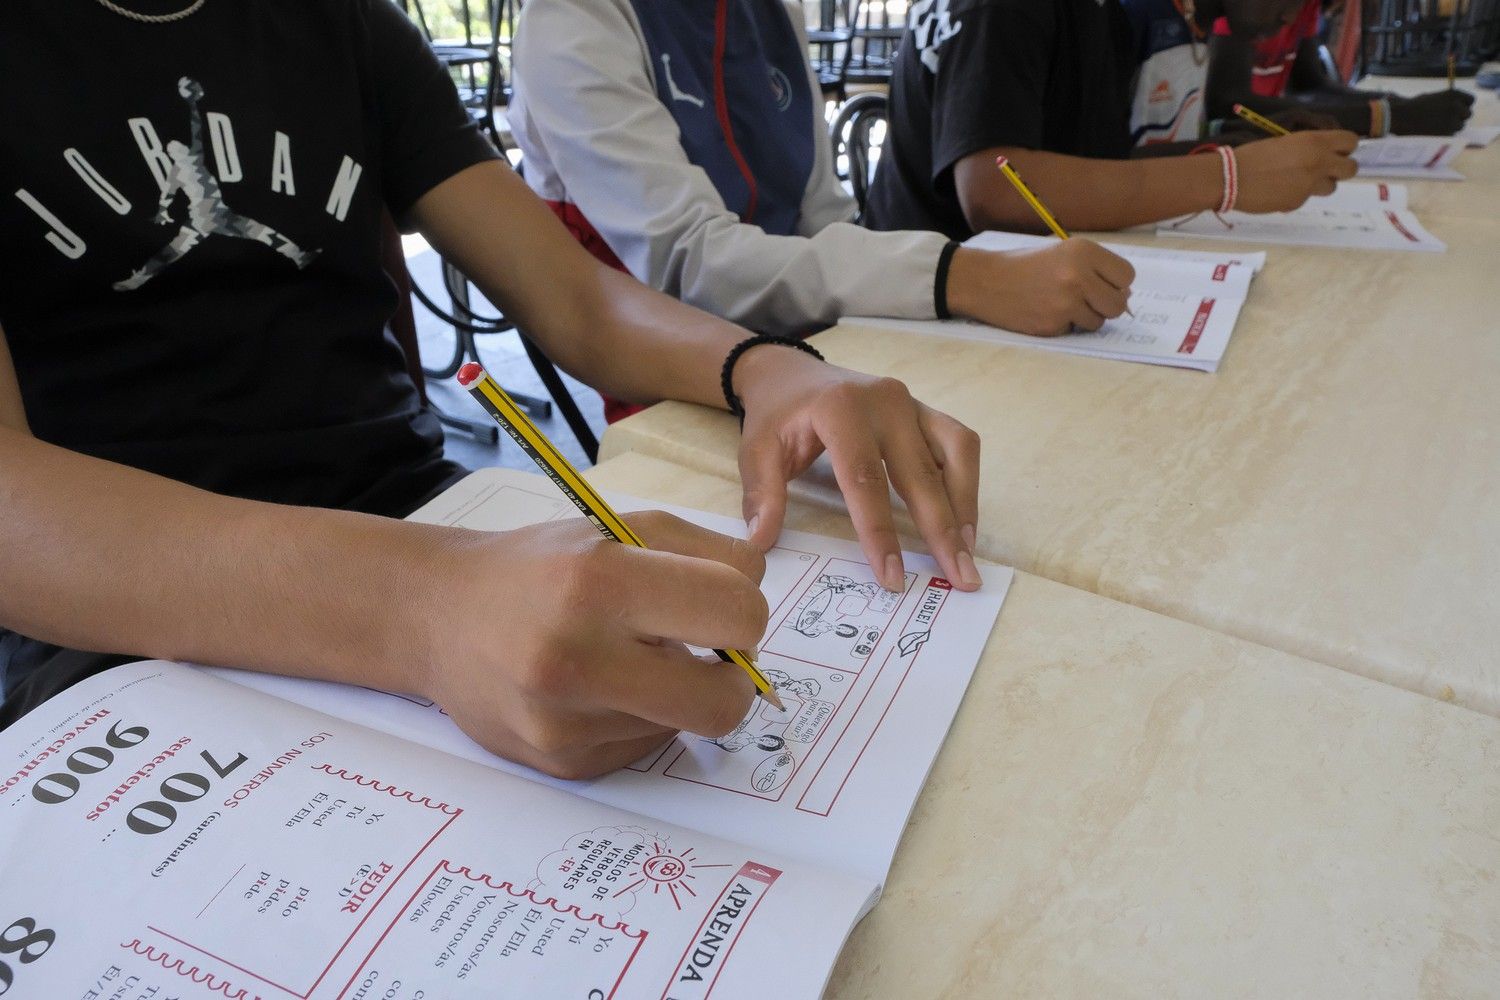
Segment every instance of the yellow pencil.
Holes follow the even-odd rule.
[[[1006,156],[998,156],[996,162],[997,167],[1032,209],[1059,239],[1068,240],[1070,236],[1059,224],[1042,203],[1031,191],[1011,165]]]
[[[1010,164],[1006,156],[997,156],[996,164],[999,169],[1033,210],[1059,239],[1068,240],[1071,236],[1060,225],[1043,204],[1029,188]],[[1125,311],[1132,319],[1136,317],[1127,305]]]
[[[469,362],[456,373],[459,384],[468,390],[507,433],[605,537],[630,546],[648,548],[645,544],[577,471],[494,380],[477,363]],[[721,660],[739,666],[748,674],[762,698],[779,710],[785,710],[770,681],[747,654],[738,650],[714,649]]]
[[[1258,127],[1272,136],[1284,136],[1290,134],[1290,130],[1263,116],[1243,105],[1236,103],[1233,108],[1235,114],[1251,124]]]

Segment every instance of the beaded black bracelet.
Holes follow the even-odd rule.
[[[730,412],[743,421],[745,414],[743,404],[733,390],[732,380],[734,368],[743,354],[751,348],[763,345],[778,345],[791,347],[809,354],[821,361],[825,360],[820,352],[804,341],[794,338],[761,334],[750,337],[736,344],[727,355],[721,371],[721,388]]]

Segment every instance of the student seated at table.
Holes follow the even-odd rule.
[[[1065,229],[1111,230],[1206,210],[1234,208],[1254,212],[1291,210],[1355,173],[1353,133],[1321,130],[1250,142],[1239,132],[1189,157],[1203,134],[1202,93],[1206,68],[1205,31],[1221,13],[1252,37],[1272,30],[1292,16],[1299,0],[1200,0],[1182,7],[1174,0],[932,0],[914,5],[891,83],[890,131],[870,194],[869,223],[880,229],[933,228],[958,240],[984,229],[1043,231],[1042,223],[994,165],[1004,154]]]
[[[1450,135],[1462,128],[1469,117],[1474,96],[1461,90],[1437,90],[1410,98],[1351,88],[1328,73],[1319,54],[1319,34],[1322,0],[1305,0],[1292,23],[1261,39],[1233,31],[1225,18],[1216,20],[1209,45],[1210,67],[1207,84],[1208,114],[1224,118],[1232,116],[1234,104],[1241,103],[1265,115],[1301,108],[1332,117],[1340,126],[1369,137],[1393,134]]]
[[[593,775],[635,759],[679,728],[720,737],[741,721],[753,690],[741,670],[697,659],[683,646],[754,647],[768,616],[755,580],[784,517],[785,483],[827,448],[877,579],[898,585],[902,571],[887,482],[901,492],[945,572],[962,590],[980,585],[970,553],[977,514],[978,438],[957,422],[912,400],[900,383],[838,368],[785,345],[760,345],[743,353],[730,382],[746,413],[741,447],[750,545],[657,513],[632,517],[652,552],[608,542],[582,517],[494,534],[396,521],[465,473],[443,457],[441,435],[386,328],[397,298],[381,262],[382,213],[388,208],[457,263],[565,369],[627,399],[669,397],[722,408],[720,368],[747,331],[678,303],[593,260],[505,165],[467,117],[447,74],[421,36],[389,0],[312,0],[275,4],[215,0],[11,0],[0,12],[0,322],[0,720],[10,720],[71,681],[125,657],[163,657],[330,679],[429,696],[488,749],[558,775]]]
[[[1009,254],[956,249],[934,232],[873,233],[853,223],[857,207],[835,176],[819,88],[809,64],[804,31],[781,0],[527,0],[520,18],[514,52],[514,88],[509,120],[523,155],[523,176],[597,257],[682,300],[753,329],[800,336],[852,314],[913,318],[960,314],[1029,334],[1057,334],[1075,327],[1094,329],[1124,310],[1134,272],[1124,260],[1089,242]]]

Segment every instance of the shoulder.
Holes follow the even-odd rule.
[[[639,22],[630,0],[527,0],[520,8],[517,31],[518,44],[528,30],[534,35],[557,32],[617,32],[627,26],[639,34]],[[575,35],[567,35],[557,39],[575,41]]]

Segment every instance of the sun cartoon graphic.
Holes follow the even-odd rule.
[[[649,885],[653,895],[660,895],[664,889],[670,896],[676,908],[680,911],[683,906],[681,892],[690,897],[697,897],[690,883],[696,879],[695,870],[733,867],[728,864],[706,864],[693,860],[694,848],[688,848],[678,855],[658,842],[652,841],[653,853],[642,861],[635,880],[614,893],[616,897]]]

